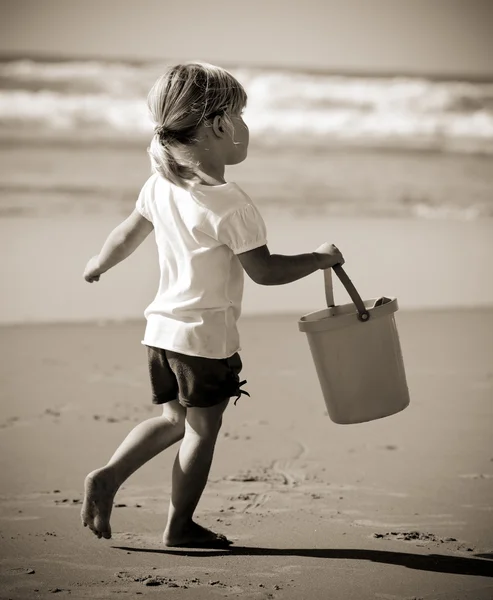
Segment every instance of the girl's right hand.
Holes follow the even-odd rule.
[[[342,266],[345,262],[345,261],[339,249],[333,244],[326,242],[319,247],[313,254],[316,256],[318,263],[320,269],[325,269],[330,268],[338,264]]]
[[[84,278],[87,282],[91,283],[95,281],[99,281],[102,272],[99,266],[99,257],[94,255],[88,262],[85,269],[84,274]]]

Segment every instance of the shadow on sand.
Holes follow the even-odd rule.
[[[208,550],[200,550],[177,548],[162,549],[140,548],[121,546],[112,546],[114,548],[132,552],[167,554],[192,557],[204,557],[229,555],[236,556],[293,556],[324,559],[365,560],[373,562],[404,566],[411,569],[436,572],[489,577],[493,577],[493,564],[482,558],[471,558],[437,554],[421,554],[363,549],[302,549],[291,548],[284,549],[238,546],[232,546],[228,549]],[[492,559],[491,553],[477,556]]]

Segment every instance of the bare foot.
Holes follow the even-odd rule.
[[[106,469],[102,468],[92,472],[85,478],[85,492],[83,504],[81,512],[81,519],[84,526],[90,528],[100,540],[102,536],[107,539],[111,538],[110,518],[114,497],[118,488]]]
[[[196,547],[203,548],[224,548],[234,543],[221,534],[216,533],[192,521],[182,531],[171,536],[167,529],[164,533],[163,538],[164,545],[170,547],[187,547],[192,548]]]

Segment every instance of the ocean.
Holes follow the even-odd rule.
[[[325,241],[336,243],[346,257],[345,269],[363,298],[397,297],[402,309],[493,306],[493,281],[490,275],[493,252],[493,82],[352,75],[235,67],[229,69],[244,85],[250,98],[244,115],[251,132],[248,159],[226,171],[227,180],[237,182],[254,200],[266,221],[269,247],[272,253],[295,254],[314,250]],[[132,256],[103,276],[98,284],[88,285],[82,275],[88,259],[99,251],[109,232],[133,210],[139,191],[151,172],[146,150],[154,128],[147,115],[146,96],[152,84],[165,67],[165,63],[23,59],[0,61],[0,278],[6,285],[0,297],[0,324],[127,319],[143,319],[143,311],[155,295],[158,278],[156,248],[151,235]],[[319,272],[287,286],[258,286],[246,277],[243,314],[304,314],[325,306],[323,275]],[[336,303],[350,302],[347,294],[336,279]]]
[[[229,69],[244,85],[250,98],[244,115],[252,136],[248,160],[228,170],[227,177],[243,186],[261,208],[281,209],[293,214],[474,220],[493,217],[493,81],[456,81],[400,76],[359,76],[307,71],[234,67]],[[151,172],[146,150],[153,129],[146,110],[146,94],[167,63],[90,60],[44,60],[25,58],[0,61],[0,218],[113,214],[125,214],[132,208],[141,185]]]

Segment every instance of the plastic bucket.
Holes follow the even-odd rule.
[[[334,306],[331,269],[324,270],[327,308],[302,316],[298,323],[300,331],[306,334],[327,409],[332,421],[339,424],[350,424],[366,422],[392,415],[401,411],[409,405],[410,400],[400,343],[394,315],[398,308],[397,299],[382,297],[363,301],[341,266],[337,265],[334,269],[354,303]]]

